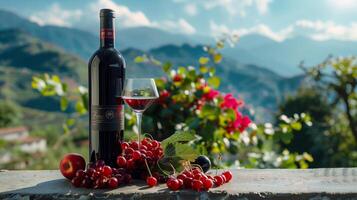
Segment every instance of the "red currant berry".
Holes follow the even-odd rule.
[[[116,174],[114,177],[117,179],[118,183],[119,186],[121,184],[124,183],[124,176],[120,174]]]
[[[101,175],[102,174],[98,171],[95,171],[91,177],[90,176],[91,180],[93,180],[94,181],[98,179]]]
[[[92,175],[97,171],[93,168],[89,168],[86,170],[86,174],[90,177],[94,176]]]
[[[124,150],[128,148],[129,146],[130,145],[126,142],[122,142],[121,145],[121,149]]]
[[[109,188],[117,188],[118,186],[118,182],[117,178],[113,177],[109,179],[108,184]]]
[[[75,176],[80,178],[83,179],[85,177],[86,173],[85,174],[84,170],[81,169],[77,171]]]
[[[226,172],[223,172],[223,176],[225,176],[227,182],[229,182],[233,177],[233,176],[232,172],[228,171],[224,171]]]
[[[218,186],[222,185],[224,182],[223,178],[220,176],[214,176],[214,183]]]
[[[213,181],[210,179],[208,178],[204,180],[203,183],[204,188],[207,190],[213,187]]]
[[[226,183],[227,183],[227,181],[224,175],[219,175],[221,176],[223,180],[223,184]]]
[[[139,160],[141,158],[141,154],[139,150],[138,152],[137,150],[133,152],[132,155],[133,159],[135,160]]]
[[[176,179],[178,180],[180,184],[180,188],[183,187],[184,183],[182,179]]]
[[[194,177],[195,180],[200,180],[202,176],[199,172],[198,174],[195,174]]]
[[[80,177],[77,176],[75,177],[71,180],[71,183],[74,185],[72,186],[79,187],[80,187],[82,183],[83,179]]]
[[[148,151],[147,150],[146,155],[148,158],[151,158],[155,155],[151,152],[153,151]]]
[[[192,172],[195,176],[197,174],[201,174],[201,170],[197,168],[194,168],[192,171]]]
[[[103,175],[107,177],[110,177],[112,174],[112,168],[109,166],[104,166],[103,169]]]
[[[149,177],[147,177],[146,182],[149,187],[153,187],[153,186],[157,185],[157,179],[155,177],[151,176]]]
[[[104,188],[106,186],[107,180],[105,177],[101,177],[99,178],[95,181],[94,188]]]
[[[126,149],[124,150],[126,151],[124,151],[126,155],[129,155],[133,153],[134,152],[133,148],[129,147]]]
[[[190,189],[192,188],[192,184],[193,178],[189,177],[187,177],[184,181],[184,186],[185,188]]]
[[[178,190],[180,187],[180,182],[175,178],[170,178],[167,182],[167,187],[170,189],[174,191]]]
[[[134,141],[130,143],[130,147],[134,149],[135,150],[139,149],[139,143],[136,141]]]
[[[154,139],[151,143],[152,148],[156,149],[157,148],[161,145],[160,144],[158,141],[155,140]]]
[[[127,162],[125,158],[126,157],[120,156],[118,156],[116,161],[118,166],[121,167],[125,168],[127,164]]]
[[[101,167],[102,167],[106,164],[105,163],[103,160],[97,160],[96,164],[96,168]]]
[[[134,169],[135,167],[135,162],[132,158],[128,160],[127,161],[127,169]]]
[[[195,191],[200,191],[203,185],[202,181],[198,180],[193,180],[192,185],[192,189],[197,190]]]
[[[89,188],[93,187],[92,186],[92,180],[90,178],[86,178],[84,179],[83,179],[82,183],[82,187]]]
[[[124,183],[128,184],[129,183],[131,182],[132,178],[133,177],[129,174],[125,174],[124,177]]]
[[[187,177],[185,174],[181,174],[177,176],[177,179],[185,180]]]

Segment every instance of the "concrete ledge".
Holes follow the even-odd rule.
[[[151,199],[160,200],[173,199],[177,200],[196,199],[291,199],[310,199],[315,200],[322,199],[326,200],[333,199],[357,199],[357,168],[327,168],[325,169],[291,170],[281,169],[268,169],[264,170],[256,169],[246,170],[248,169],[233,170],[234,176],[233,180],[229,183],[206,192],[196,192],[188,190],[183,190],[176,192],[169,191],[164,185],[152,188],[147,188],[143,182],[135,182],[131,185],[112,190],[100,190],[76,188],[72,187],[71,184],[60,175],[59,171],[54,170],[32,171],[4,171],[0,172],[0,199]]]

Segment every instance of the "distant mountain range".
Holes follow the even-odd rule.
[[[33,75],[45,73],[58,74],[64,79],[72,82],[86,84],[87,72],[86,62],[81,59],[66,52],[52,44],[43,41],[19,29],[7,29],[0,32],[0,98],[12,100],[25,107],[37,109],[45,111],[59,111],[58,99],[49,97],[42,97],[31,89],[30,81]],[[217,73],[222,79],[222,83],[221,90],[238,94],[246,101],[248,105],[252,105],[258,110],[266,112],[270,112],[275,109],[277,104],[288,91],[295,91],[300,84],[302,77],[289,78],[285,78],[267,69],[252,65],[241,64],[230,58],[224,58],[221,64],[217,66]],[[160,60],[165,61],[170,61],[176,66],[188,66],[186,65],[198,66],[198,57],[205,55],[202,45],[190,46],[192,45],[174,45],[170,44],[144,51],[138,49],[130,48],[122,51],[123,56],[127,59],[127,71],[128,77],[132,76],[159,77],[164,75],[160,68],[146,64],[138,64],[133,62],[134,58],[139,55],[146,54],[151,55]]]
[[[224,55],[242,63],[253,64],[264,67],[284,76],[293,76],[302,73],[298,66],[302,60],[309,64],[317,64],[325,59],[328,55],[343,56],[356,54],[357,50],[357,42],[331,40],[323,41],[315,41],[305,37],[295,37],[281,42],[277,42],[261,35],[251,34],[242,37],[234,48],[227,48],[223,50]],[[42,40],[56,45],[87,60],[95,48],[98,48],[99,43],[97,35],[84,31],[72,28],[52,26],[41,26],[11,12],[0,9],[0,29],[19,28]],[[179,34],[174,34],[158,29],[146,27],[136,27],[127,29],[117,29],[116,40],[117,47],[122,50],[129,48],[133,48],[147,51],[147,50],[169,44],[180,45],[187,43],[192,45],[212,43],[214,38],[194,35],[190,36]]]
[[[58,74],[69,82],[87,84],[87,61],[89,57],[98,47],[98,37],[90,33],[76,29],[53,26],[41,26],[13,13],[0,10],[0,99],[7,99],[12,100],[25,107],[46,111],[59,111],[58,101],[56,98],[42,97],[31,89],[31,77],[36,74],[49,73]],[[312,63],[322,61],[328,54],[341,55],[346,55],[357,52],[357,45],[353,42],[330,41],[318,42],[302,37],[293,38],[280,43],[259,35],[249,35],[241,38],[238,44],[233,48],[228,47],[223,50],[224,58],[221,64],[217,66],[217,73],[222,79],[222,84],[220,89],[226,92],[232,92],[241,97],[258,112],[259,119],[269,118],[286,94],[293,92],[300,86],[304,77],[298,74],[297,66],[302,59]],[[158,77],[164,74],[158,67],[145,64],[139,64],[132,62],[137,55],[147,54],[163,61],[170,61],[176,66],[198,66],[198,58],[205,54],[202,45],[213,41],[208,37],[190,36],[169,33],[161,30],[144,27],[117,30],[117,45],[120,49],[127,62],[127,73],[129,77]]]

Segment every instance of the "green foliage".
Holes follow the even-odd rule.
[[[68,88],[68,84],[63,82],[57,75],[52,75],[44,74],[40,76],[33,76],[32,83],[32,88],[37,90],[44,96],[56,96],[60,97],[60,107],[62,111],[66,111],[68,109],[70,102],[74,100],[76,114],[72,115],[70,119],[68,119],[64,122],[62,126],[65,133],[69,133],[71,128],[75,123],[75,119],[86,114],[88,110],[88,92],[86,88],[82,86],[77,86],[77,88]]]
[[[178,167],[185,161],[195,159],[199,153],[210,156],[214,164],[223,166],[234,165],[246,167],[285,167],[294,168],[299,167],[304,168],[308,167],[308,163],[312,161],[312,157],[308,154],[291,153],[283,148],[280,143],[289,144],[292,140],[294,131],[298,132],[304,124],[310,124],[309,116],[304,114],[297,115],[292,118],[284,117],[277,127],[272,128],[271,132],[265,130],[264,125],[256,125],[250,122],[249,117],[242,114],[240,110],[244,102],[235,98],[230,94],[223,95],[213,88],[219,88],[222,80],[215,74],[217,65],[223,60],[222,56],[219,52],[225,45],[226,39],[222,39],[213,46],[205,46],[206,56],[198,57],[198,67],[186,66],[174,66],[169,62],[162,62],[148,55],[136,56],[135,63],[147,63],[161,67],[167,76],[156,81],[160,94],[159,103],[152,106],[145,114],[143,124],[144,132],[150,132],[155,138],[163,141],[165,157],[160,163],[172,164]],[[57,96],[61,98],[61,107],[64,111],[74,101],[77,116],[84,115],[88,111],[87,104],[88,97],[86,88],[80,86],[76,89],[69,88],[56,76],[43,75],[33,79],[33,87],[39,91],[42,95]],[[132,128],[136,125],[132,112],[126,112],[126,128]],[[67,120],[63,127],[68,133],[74,125],[74,120]],[[135,137],[132,131],[126,131],[126,139]],[[223,160],[217,158],[223,156]]]
[[[308,76],[314,80],[315,80],[316,86],[321,90],[326,90],[326,96],[331,96],[334,98],[330,105],[337,108],[340,104],[343,108],[342,111],[346,117],[349,122],[349,126],[352,133],[354,137],[355,142],[357,142],[357,77],[357,58],[355,57],[332,58],[330,57],[324,62],[314,67],[310,68],[306,68],[302,66]]]
[[[15,104],[8,101],[0,101],[0,127],[6,127],[16,125],[18,125],[22,117],[22,113],[18,106]]]

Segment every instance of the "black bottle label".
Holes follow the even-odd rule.
[[[124,129],[124,105],[101,106],[96,105],[92,105],[91,108],[91,126],[92,130],[99,131],[119,131]]]

